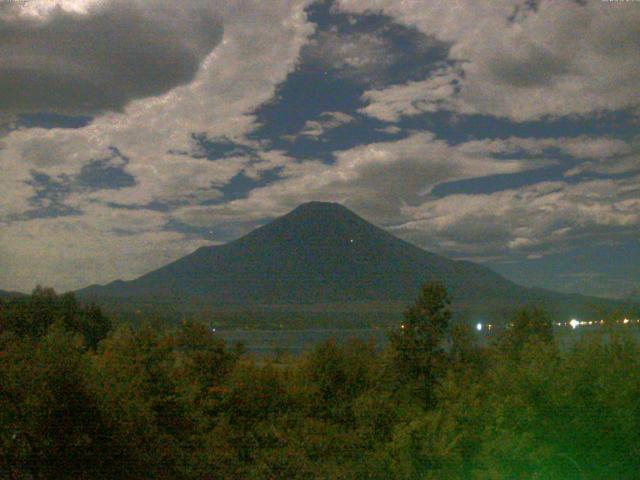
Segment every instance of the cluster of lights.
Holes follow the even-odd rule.
[[[559,327],[563,327],[570,326],[573,330],[580,326],[584,326],[603,325],[605,322],[604,318],[599,321],[580,321],[575,318],[568,322],[556,322],[555,325]],[[482,332],[485,328],[489,331],[491,331],[493,327],[493,324],[484,324],[479,322],[475,325],[475,329],[479,332]],[[640,324],[640,319],[634,320],[630,320],[627,318],[620,320],[616,320],[615,324],[616,323],[620,323],[625,324],[635,323]],[[402,324],[400,329],[405,330],[406,328],[405,324]],[[515,325],[510,322],[509,326],[513,327]]]
[[[491,324],[487,324],[477,323],[476,326],[476,330],[480,332],[481,331],[485,328],[486,325],[487,330],[491,331],[493,327],[493,325]]]
[[[568,322],[556,322],[555,325],[559,327],[563,327],[570,326],[573,330],[580,326],[587,326],[602,325],[606,323],[604,319],[597,321],[580,321],[575,318]],[[482,332],[486,327],[489,331],[493,329],[493,325],[491,324],[476,323],[475,328],[478,332]],[[634,324],[632,323],[640,324],[640,319],[632,320],[625,318],[621,320],[616,320],[615,323],[627,325],[628,324]],[[512,327],[515,325],[511,322],[508,326]],[[404,325],[401,327],[404,328]]]
[[[602,325],[606,323],[604,319],[597,321],[578,321],[577,319],[573,319],[569,322],[557,322],[555,325],[559,327],[566,326],[570,326],[573,330],[580,326],[585,326]],[[640,323],[640,319],[635,320],[631,320],[627,318],[620,320],[616,320],[615,323],[620,324]]]

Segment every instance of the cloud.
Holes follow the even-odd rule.
[[[193,80],[203,60],[222,39],[223,28],[214,2],[176,2],[160,0],[110,0],[89,5],[84,12],[66,10],[59,6],[38,17],[30,14],[0,16],[0,109],[6,112],[55,112],[73,114],[92,114],[110,110],[121,111],[131,100],[159,95]]]
[[[441,110],[450,110],[465,114],[479,113],[474,107],[458,98],[457,94],[462,77],[462,73],[451,67],[442,67],[434,72],[427,80],[411,82],[407,84],[391,86],[385,89],[371,90],[364,93],[362,98],[368,105],[359,110],[364,114],[388,122],[398,122],[401,117],[417,115],[424,113],[431,113]]]
[[[389,125],[383,128],[376,129],[378,132],[387,134],[392,135],[398,134],[398,133],[402,132],[402,129],[394,125]]]
[[[333,74],[359,82],[373,82],[381,80],[386,72],[395,62],[399,54],[388,40],[374,33],[362,32],[340,33],[336,31],[319,32],[310,43],[305,46],[303,54],[305,61],[310,65],[325,70],[331,70]]]
[[[16,190],[26,190],[25,183],[31,179],[30,170],[35,169],[52,177],[78,175],[84,166],[109,155],[110,147],[115,147],[129,159],[124,172],[136,179],[135,187],[87,194],[85,201],[100,201],[142,206],[155,201],[163,202],[184,201],[217,197],[216,187],[224,184],[247,167],[251,160],[241,155],[214,162],[171,152],[193,153],[197,157],[198,146],[193,134],[211,138],[223,136],[239,142],[256,126],[255,109],[273,96],[276,87],[295,66],[300,49],[313,29],[304,12],[305,2],[277,1],[267,3],[248,0],[233,2],[181,2],[177,8],[188,12],[197,11],[199,6],[206,5],[224,22],[225,38],[202,64],[193,81],[161,95],[137,100],[130,103],[123,112],[102,114],[86,127],[77,129],[27,129],[9,132],[3,139],[5,148],[0,150],[0,160],[3,166],[0,197],[10,199]],[[8,202],[0,202],[0,216],[25,208],[23,201],[19,208]],[[182,24],[182,17],[176,14],[178,24]],[[173,9],[166,12],[173,18]],[[185,42],[192,38],[186,33]]]
[[[479,259],[502,257],[512,255],[518,256],[537,255],[574,247],[581,242],[595,242],[603,237],[610,239],[613,231],[620,235],[636,233],[640,230],[640,176],[625,179],[585,181],[577,184],[562,182],[548,182],[486,194],[460,194],[427,201],[418,206],[405,206],[402,214],[411,219],[395,228],[396,232],[422,245],[442,252]]]
[[[12,285],[18,290],[29,291],[38,283],[55,286],[59,290],[77,289],[92,283],[105,283],[119,278],[132,279],[187,254],[206,243],[200,239],[192,239],[181,233],[164,231],[162,227],[166,221],[162,214],[148,210],[133,210],[115,209],[96,205],[86,208],[84,215],[58,218],[40,218],[22,222],[0,223],[0,284]]]
[[[323,112],[320,116],[318,120],[310,120],[306,122],[300,134],[301,135],[316,139],[320,137],[327,131],[333,129],[351,122],[355,119],[351,116],[341,112]]]
[[[235,142],[246,143],[245,136],[257,127],[255,109],[274,96],[276,88],[296,66],[300,50],[313,30],[304,9],[308,1],[276,0],[265,2],[252,0],[222,1],[189,0],[184,2],[166,2],[168,10],[160,2],[124,4],[109,3],[108,12],[135,11],[149,19],[146,34],[152,35],[157,25],[176,25],[177,44],[204,56],[191,81],[146,98],[132,98],[121,111],[100,113],[89,125],[75,129],[13,129],[2,136],[0,188],[1,285],[28,290],[38,281],[59,288],[126,277],[151,269],[188,251],[202,241],[192,241],[180,233],[165,231],[157,225],[149,231],[124,238],[119,236],[118,226],[107,222],[110,217],[119,218],[120,212],[109,207],[114,204],[125,206],[132,212],[152,206],[169,206],[195,204],[220,197],[220,188],[241,172],[255,176],[281,162],[283,157],[276,152],[260,152],[260,160],[242,154],[214,161],[198,157],[198,146],[193,133],[209,138],[225,137]],[[34,218],[27,215],[34,207],[31,201],[41,188],[33,181],[32,170],[47,176],[56,185],[68,179],[86,179],[92,168],[98,162],[110,157],[114,146],[127,161],[116,164],[119,174],[128,180],[117,189],[94,183],[67,193],[61,205],[78,213],[68,217]],[[91,3],[63,2],[65,12],[55,12],[34,0],[33,10],[11,19],[1,11],[3,25],[30,21],[41,22],[59,15],[84,25],[82,19],[99,17],[100,9]],[[181,30],[182,22],[191,24],[187,16],[205,7],[202,20],[213,18],[224,26],[224,37],[207,56],[197,35]],[[64,110],[76,109],[78,103],[69,97]],[[27,257],[35,259],[28,265],[16,261]],[[157,212],[164,221],[170,219],[167,213]],[[87,234],[86,242],[74,237]]]
[[[604,136],[536,138],[541,129],[517,129],[534,135],[469,141],[453,145],[430,134],[375,121],[358,123],[403,139],[359,144],[372,136],[354,138],[354,148],[333,152],[335,162],[294,160],[289,152],[271,149],[277,139],[256,140],[257,111],[297,67],[329,68],[329,78],[370,84],[361,113],[388,122],[423,113],[446,110],[457,113],[494,115],[520,121],[625,108],[640,110],[634,93],[638,82],[637,8],[607,5],[542,2],[537,9],[514,6],[512,0],[439,2],[371,0],[341,0],[338,6],[356,12],[383,12],[392,18],[375,17],[382,26],[374,32],[362,31],[371,19],[348,17],[349,25],[326,29],[313,36],[315,26],[307,20],[307,0],[249,0],[125,1],[32,0],[24,7],[0,10],[0,47],[9,27],[23,44],[0,49],[0,79],[11,65],[34,65],[46,80],[58,62],[76,63],[86,76],[75,76],[74,68],[64,69],[73,84],[85,80],[98,89],[110,75],[121,79],[91,105],[61,90],[34,95],[32,111],[90,112],[92,122],[77,129],[21,128],[15,102],[0,119],[0,286],[29,290],[37,281],[63,288],[132,277],[181,256],[205,242],[168,229],[185,226],[184,232],[205,228],[237,234],[311,199],[342,202],[378,225],[398,225],[396,232],[430,249],[478,258],[537,255],[580,241],[637,232],[638,170],[637,142]],[[556,181],[482,195],[431,196],[435,186],[446,182],[520,172],[564,161],[573,167]],[[326,113],[303,124],[300,134],[314,139],[355,119],[339,111],[342,105],[326,105]],[[101,51],[112,30],[127,26],[128,45],[116,53],[114,66]],[[150,69],[127,63],[128,54],[149,55],[146,65],[179,65],[169,73],[158,67],[159,78],[148,79]],[[227,202],[228,185],[241,176],[250,178],[247,197]],[[94,46],[53,36],[64,25],[64,30],[102,41]],[[46,39],[56,48],[48,64],[39,53]],[[210,32],[187,32],[193,21],[214,26]],[[625,174],[626,179],[596,180],[588,174]],[[211,155],[202,144],[217,144],[223,154]],[[166,31],[172,46],[154,56],[168,40],[157,34]],[[409,31],[413,42],[408,50],[400,48]],[[68,213],[55,219],[45,217],[55,211]],[[273,174],[268,185],[259,181],[266,173]],[[85,53],[89,47],[98,49],[94,59]],[[104,29],[88,33],[88,25]]]
[[[324,14],[320,13],[318,30],[301,51],[301,70],[321,73],[332,78],[338,78],[360,86],[380,86],[404,81],[408,78],[420,78],[432,68],[431,64],[443,57],[444,49],[442,44],[416,30],[395,22],[391,18],[383,16],[369,18],[342,14],[332,7]],[[311,10],[322,10],[334,2],[317,2]]]
[[[6,113],[0,112],[0,151],[4,149],[6,145],[3,141],[3,137],[9,134],[10,132],[19,128],[19,120],[16,116]]]
[[[553,156],[556,151],[577,159],[608,159],[628,154],[632,151],[632,145],[624,140],[608,137],[595,137],[583,135],[575,137],[539,138],[509,137],[505,139],[487,139],[470,141],[465,143],[460,147],[465,153],[481,155],[530,155],[543,156],[547,155],[547,151],[551,150]]]
[[[451,145],[425,132],[415,133],[399,141],[375,143],[337,152],[334,165],[312,162],[283,165],[282,179],[272,185],[255,189],[245,198],[214,206],[186,206],[173,211],[172,218],[190,225],[213,228],[217,226],[259,222],[285,213],[302,202],[310,200],[339,201],[376,224],[389,226],[393,232],[428,249],[452,256],[480,260],[510,257],[524,258],[575,247],[579,242],[587,243],[638,233],[640,225],[640,176],[601,180],[543,182],[487,194],[458,194],[436,199],[430,193],[436,185],[457,180],[524,171],[558,160],[560,154],[609,163],[624,157],[631,147],[628,143],[604,137],[538,138],[511,137],[503,140],[472,141]]]
[[[284,165],[281,174],[282,180],[272,185],[253,190],[247,198],[221,205],[206,207],[185,207],[174,212],[175,218],[183,222],[202,226],[225,222],[262,219],[282,214],[301,203],[310,200],[324,200],[341,202],[372,220],[383,224],[397,222],[403,205],[422,203],[436,185],[450,181],[503,173],[513,173],[540,166],[539,162],[532,160],[521,161],[495,159],[490,156],[470,155],[464,152],[464,144],[452,147],[429,132],[413,133],[400,141],[374,143],[335,153],[335,164],[329,165],[319,162],[291,163]]]
[[[584,4],[569,1],[541,2],[534,8],[527,8],[527,2],[455,0],[443,2],[376,0],[339,0],[338,7],[345,11],[355,13],[385,13],[398,22],[412,27],[449,45],[449,66],[418,82],[369,92],[363,97],[371,103],[365,111],[379,118],[395,120],[402,115],[413,115],[438,109],[467,113],[479,113],[521,121],[570,115],[585,115],[595,112],[638,108],[637,85],[640,81],[640,43],[637,27],[640,22],[640,9],[631,3],[590,1]]]
[[[603,175],[616,175],[629,174],[640,171],[640,155],[636,154],[634,155],[625,156],[620,158],[595,161],[585,162],[565,172],[565,176],[570,177],[587,173],[593,173]]]

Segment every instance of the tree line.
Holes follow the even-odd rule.
[[[309,479],[566,479],[637,478],[640,470],[640,349],[633,339],[615,335],[586,337],[569,350],[558,349],[550,319],[542,309],[521,309],[489,345],[479,346],[472,331],[463,324],[452,325],[449,296],[441,284],[429,283],[404,313],[404,324],[390,332],[389,344],[381,351],[373,344],[355,340],[344,345],[328,340],[304,355],[282,359],[253,357],[215,337],[206,325],[190,322],[171,328],[151,324],[114,327],[98,307],[80,305],[72,295],[57,295],[52,290],[39,288],[26,298],[0,300],[0,477],[16,479]]]

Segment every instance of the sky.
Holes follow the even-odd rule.
[[[338,202],[397,236],[441,255],[479,262],[524,285],[622,298],[640,292],[640,1],[525,0],[319,0],[0,0],[0,289],[30,291],[37,283],[64,291],[119,279],[132,279],[204,246],[228,242],[309,200]]]

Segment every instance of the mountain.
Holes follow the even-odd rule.
[[[386,305],[405,304],[413,299],[425,281],[440,280],[449,288],[457,311],[473,315],[489,315],[524,304],[544,304],[551,310],[572,313],[590,303],[605,301],[576,295],[567,295],[519,286],[487,268],[468,261],[455,261],[426,251],[398,238],[371,224],[343,206],[334,203],[310,202],[236,240],[223,245],[204,247],[174,262],[131,281],[116,281],[104,286],[92,286],[76,292],[80,298],[95,301],[191,304],[246,308],[260,306],[287,305],[293,308],[314,305],[340,305],[347,309],[368,305],[372,308],[382,308]]]
[[[16,298],[17,297],[24,296],[24,294],[17,292],[8,291],[0,290],[0,299]]]

